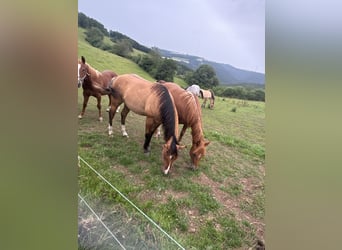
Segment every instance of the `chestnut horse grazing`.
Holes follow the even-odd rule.
[[[174,83],[170,82],[159,81],[159,83],[167,87],[167,88],[173,97],[176,107],[178,114],[179,124],[183,124],[183,128],[182,128],[178,142],[180,142],[188,127],[191,127],[192,142],[192,146],[189,153],[191,160],[191,167],[194,169],[198,168],[199,162],[201,158],[205,155],[206,151],[206,146],[208,146],[210,142],[204,139],[202,124],[202,116],[200,104],[198,99],[196,95],[190,92],[183,89],[178,85]]]
[[[209,103],[208,108],[213,109],[214,107],[215,96],[213,91],[211,89],[207,90],[205,90],[201,89],[200,92],[200,97],[205,100],[203,101],[202,106],[204,109],[206,104],[206,103],[209,98],[210,101],[210,105]]]
[[[115,115],[116,108],[122,103],[124,103],[124,107],[121,113],[121,129],[124,135],[128,136],[125,130],[125,120],[128,113],[131,109],[135,113],[146,117],[145,130],[145,140],[143,148],[145,153],[149,153],[150,149],[150,144],[151,138],[158,125],[163,124],[165,144],[163,146],[162,153],[163,163],[162,170],[164,174],[168,174],[174,161],[178,158],[178,150],[184,147],[178,145],[177,137],[178,133],[178,114],[172,97],[165,86],[158,84],[154,84],[136,75],[130,74],[125,74],[113,78],[111,83],[108,89],[110,93],[111,101],[111,107],[109,111],[109,124],[108,129],[109,135],[112,135],[112,121]]]
[[[105,89],[109,86],[111,79],[117,75],[114,71],[107,70],[100,72],[92,67],[88,64],[83,56],[82,56],[78,66],[79,67],[78,82],[78,87],[82,86],[83,90],[83,107],[81,112],[79,116],[80,120],[83,116],[90,96],[96,97],[97,101],[97,106],[99,114],[99,120],[101,121],[103,120],[101,112],[101,96],[107,94]],[[110,99],[109,95],[108,95],[109,99],[109,106],[110,104]]]

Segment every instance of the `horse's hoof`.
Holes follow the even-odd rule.
[[[191,170],[195,171],[197,168],[195,165],[191,164],[190,167]]]
[[[170,167],[166,169],[165,170],[162,166],[162,171],[165,176],[167,176],[170,171]]]
[[[150,154],[150,149],[148,148],[149,149],[144,149],[144,154],[147,156],[151,155]]]
[[[82,119],[82,115],[79,115],[78,118],[81,119]]]
[[[103,120],[102,116],[101,118],[100,116],[99,121],[102,122]]]
[[[123,133],[122,135],[123,137],[127,137],[128,138],[129,137],[127,133]]]

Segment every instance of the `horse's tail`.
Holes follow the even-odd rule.
[[[115,97],[118,94],[112,86],[113,82],[116,78],[118,76],[115,76],[109,81],[107,86],[109,86],[104,89],[104,92],[105,90],[106,94],[111,95]]]
[[[112,86],[109,86],[109,87],[105,89],[107,95],[113,96],[115,98],[119,98],[120,96],[119,92],[115,90]]]
[[[200,94],[200,96],[203,100],[203,91],[201,90],[199,92]]]

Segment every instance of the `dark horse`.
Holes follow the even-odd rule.
[[[114,71],[107,70],[100,72],[92,67],[88,64],[82,55],[81,60],[82,61],[78,61],[79,65],[78,87],[82,86],[83,90],[83,107],[81,112],[79,116],[80,120],[83,116],[90,96],[94,96],[97,100],[97,106],[99,114],[99,120],[101,121],[103,120],[101,112],[101,96],[106,94],[109,94],[105,90],[109,85],[112,78],[118,75]],[[110,104],[110,99],[109,95],[108,95],[109,99],[109,106]]]
[[[178,158],[178,150],[184,147],[178,145],[177,137],[178,133],[178,114],[172,97],[165,86],[158,84],[154,84],[136,75],[130,74],[125,74],[113,78],[109,88],[108,89],[111,95],[111,106],[109,112],[109,124],[108,129],[109,135],[112,135],[112,121],[115,115],[116,108],[122,103],[124,103],[124,107],[121,113],[121,127],[122,131],[125,131],[125,119],[130,110],[139,115],[146,116],[145,133],[144,152],[147,153],[150,151],[150,142],[153,134],[159,124],[163,124],[165,144],[163,145],[162,154],[163,161],[162,172],[167,175],[173,163]]]
[[[205,100],[203,101],[202,106],[204,109],[206,104],[206,103],[209,98],[210,101],[210,105],[209,103],[208,108],[213,109],[214,107],[215,96],[213,91],[211,89],[207,90],[205,90],[201,89],[200,92],[200,97]]]
[[[200,104],[197,96],[191,92],[187,91],[183,89],[178,85],[174,83],[170,82],[159,81],[162,85],[166,86],[169,91],[173,97],[176,107],[178,114],[179,124],[183,124],[183,128],[182,128],[178,142],[180,142],[188,127],[191,127],[192,142],[192,146],[189,152],[193,169],[198,168],[199,160],[205,155],[206,151],[206,146],[208,146],[210,142],[205,140],[204,139],[202,124],[202,116]]]

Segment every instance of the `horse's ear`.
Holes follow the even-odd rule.
[[[82,63],[84,64],[85,62],[85,57],[83,56],[81,56]]]
[[[210,144],[210,141],[205,141],[204,145],[207,146]]]

